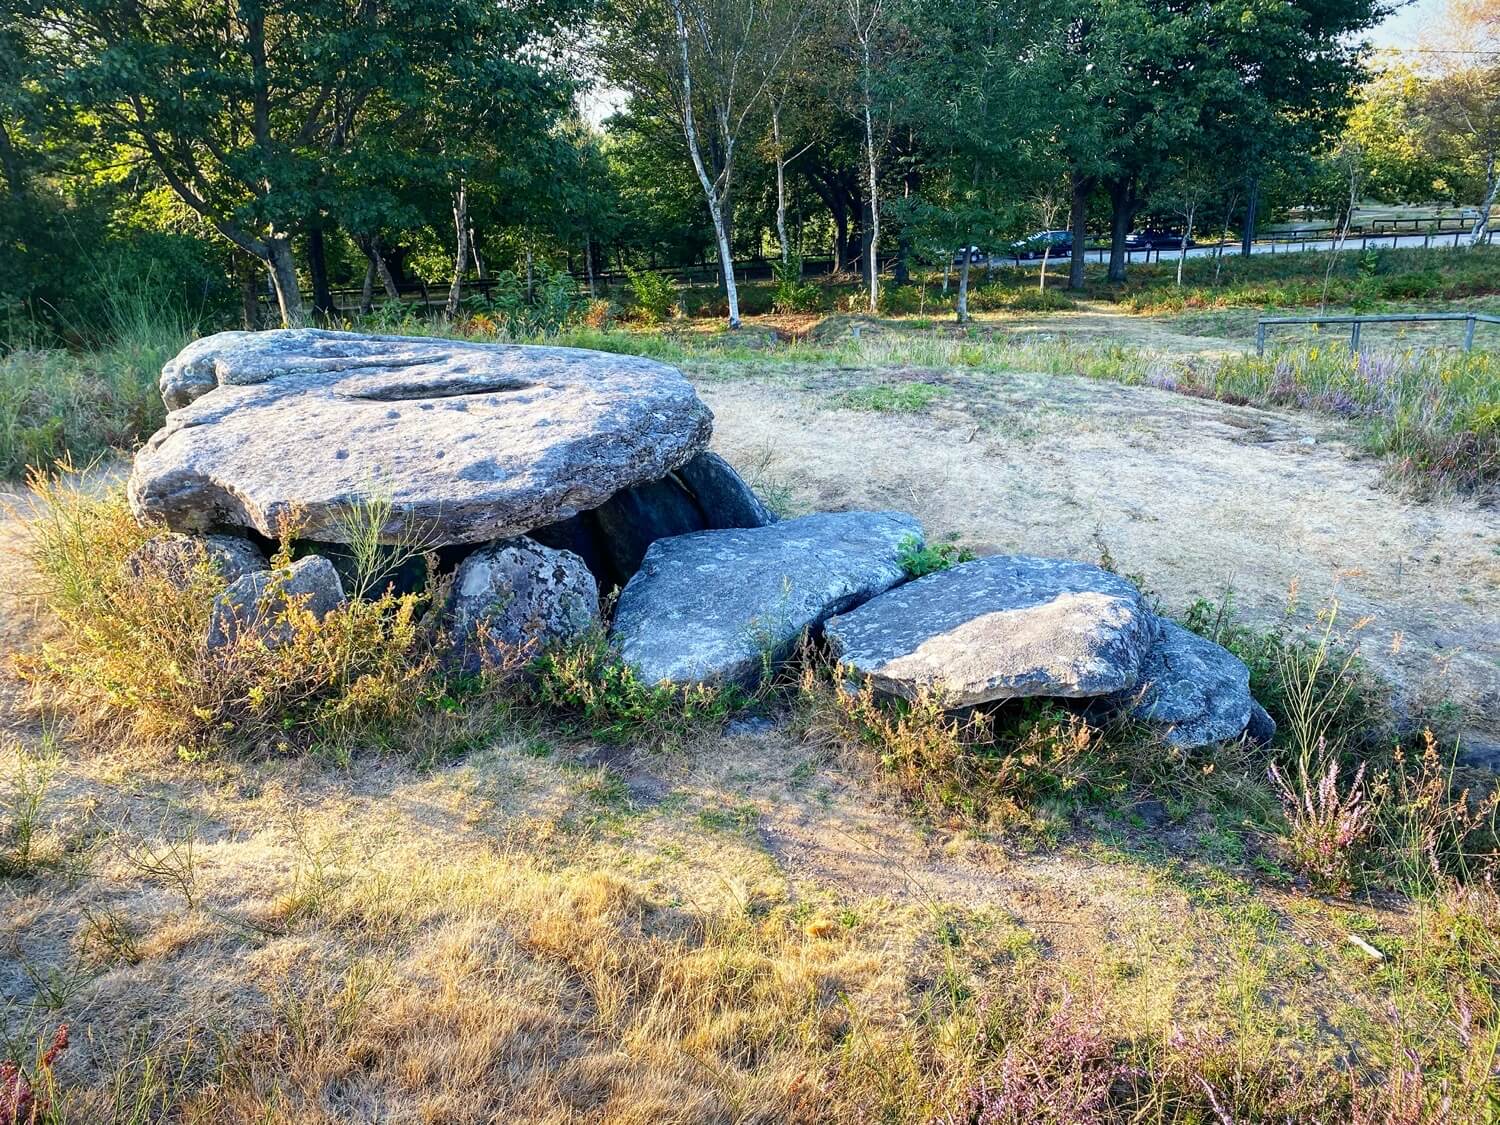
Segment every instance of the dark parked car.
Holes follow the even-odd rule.
[[[1148,228],[1128,234],[1125,240],[1126,248],[1130,250],[1176,250],[1183,246],[1183,237],[1181,233],[1157,229]],[[1191,248],[1198,244],[1189,237],[1186,242],[1186,247]]]
[[[1019,259],[1039,259],[1045,255],[1052,258],[1065,258],[1071,256],[1073,239],[1070,230],[1050,230],[1038,232],[1012,243],[1010,248],[1012,256]]]
[[[988,261],[988,254],[978,246],[969,246],[965,252],[962,248],[954,255],[953,262],[955,266],[962,265],[966,252],[968,253],[970,264],[986,265]]]

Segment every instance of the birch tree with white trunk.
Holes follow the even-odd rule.
[[[870,222],[871,228],[866,266],[869,286],[869,307],[871,312],[877,311],[879,298],[879,268],[880,206],[878,182],[878,151],[874,123],[873,90],[873,64],[874,42],[882,24],[884,0],[846,0],[846,9],[854,39],[860,75],[860,95],[859,114],[863,126]]]

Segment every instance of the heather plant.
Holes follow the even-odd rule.
[[[1284,839],[1294,862],[1320,890],[1339,892],[1349,890],[1360,864],[1360,853],[1372,831],[1375,809],[1365,784],[1365,766],[1361,763],[1347,787],[1341,786],[1339,761],[1320,742],[1317,756],[1299,759],[1296,771],[1289,779],[1274,762],[1267,772],[1283,804],[1288,830]]]

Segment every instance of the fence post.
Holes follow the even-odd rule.
[[[1263,356],[1264,352],[1266,332],[1266,325],[1263,319],[1258,319],[1256,331],[1256,347],[1258,356]]]
[[[1463,350],[1467,352],[1471,351],[1475,334],[1476,322],[1476,318],[1475,314],[1469,313],[1466,319],[1466,326],[1464,340]]]
[[[1351,335],[1350,344],[1351,352],[1357,354],[1359,350],[1360,338],[1362,325],[1360,321],[1355,320],[1351,327]]]

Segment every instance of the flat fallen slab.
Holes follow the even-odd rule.
[[[754,528],[705,531],[652,542],[640,569],[620,593],[612,633],[624,660],[647,683],[751,685],[759,678],[766,660],[782,658],[802,632],[883,592],[906,578],[899,558],[902,541],[922,536],[920,523],[912,516],[890,511],[818,514]]]
[[[1089,563],[1024,556],[989,556],[928,575],[884,594],[827,623],[826,634],[840,664],[881,691],[913,699],[925,691],[938,692],[952,708],[1028,696],[1085,698],[1125,691],[1136,685],[1143,660],[1157,637],[1156,618],[1131,582]]]
[[[308,540],[348,542],[348,515],[365,501],[390,501],[393,514],[381,534],[388,542],[414,532],[431,545],[475,543],[513,536],[598,506],[619,490],[659,479],[691,459],[711,437],[712,415],[680,371],[649,359],[569,348],[481,344],[460,341],[309,330],[222,333],[196,341],[164,368],[161,384],[169,419],[137,454],[127,490],[136,515],[183,532],[242,527],[275,537],[283,520],[295,519]]]

